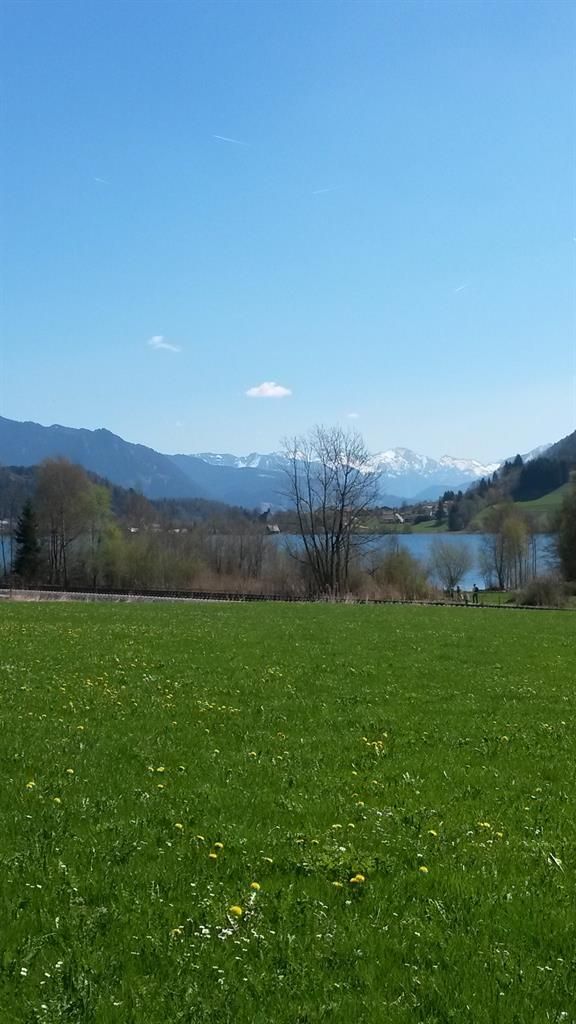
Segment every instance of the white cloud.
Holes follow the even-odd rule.
[[[350,412],[346,414],[348,419],[356,419],[360,418],[360,414],[357,412]]]
[[[282,398],[291,396],[292,390],[274,382],[263,382],[262,384],[250,388],[245,392],[246,396],[253,398]]]
[[[180,352],[181,348],[166,341],[164,336],[157,335],[150,338],[147,343],[150,347],[156,350],[165,350],[173,352]]]

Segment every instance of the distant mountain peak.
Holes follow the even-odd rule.
[[[241,456],[228,453],[213,453],[166,455],[144,445],[128,442],[104,427],[93,430],[55,425],[46,427],[31,421],[21,422],[0,417],[0,463],[10,466],[32,466],[49,457],[63,456],[114,483],[141,491],[150,498],[175,498],[200,497],[249,508],[266,504],[276,507],[286,507],[286,460],[280,452],[259,453],[254,452]],[[478,460],[445,455],[437,460],[406,447],[387,448],[373,455],[369,467],[380,474],[379,499],[383,504],[398,504],[403,500],[435,499],[446,489],[463,489],[481,477],[489,475],[502,463],[484,464]],[[542,453],[550,446],[541,446],[524,456],[525,461]],[[572,436],[552,448],[564,450],[574,443]]]
[[[419,498],[424,491],[426,497],[440,494],[444,490],[451,487],[464,487],[483,476],[491,474],[501,463],[496,462],[486,465],[475,459],[456,458],[446,455],[438,460],[416,452],[406,447],[395,447],[373,454],[368,467],[381,476],[381,492],[403,495],[406,499]],[[265,454],[253,453],[245,456],[211,453],[201,453],[194,456],[213,466],[224,466],[240,470],[252,469],[265,473],[274,473],[286,469],[286,458],[278,452]]]

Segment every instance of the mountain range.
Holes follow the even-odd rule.
[[[139,490],[149,498],[176,498],[199,497],[252,508],[260,506],[285,507],[288,503],[282,492],[286,488],[285,461],[281,453],[253,453],[246,456],[212,453],[167,455],[143,445],[131,443],[105,429],[92,430],[55,425],[47,427],[33,422],[21,422],[0,417],[0,464],[15,466],[35,465],[48,457],[63,456],[114,483]],[[397,505],[404,500],[432,500],[448,489],[462,489],[482,477],[492,474],[501,462],[486,465],[474,459],[463,459],[446,456],[436,460],[404,448],[393,448],[374,455],[370,467],[380,473],[380,499],[382,504]],[[524,456],[525,460],[542,453],[548,446],[544,445]]]

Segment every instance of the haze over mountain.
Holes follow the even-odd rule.
[[[114,483],[141,491],[150,498],[175,497],[202,497],[251,508],[266,504],[282,508],[288,503],[283,493],[286,489],[285,462],[281,453],[235,455],[224,453],[210,453],[166,455],[144,445],[129,443],[106,429],[86,430],[55,425],[47,427],[31,422],[21,422],[0,417],[0,463],[6,465],[31,466],[48,457],[64,456]],[[460,489],[483,476],[491,474],[500,463],[483,464],[477,460],[445,456],[437,460],[404,448],[394,448],[375,454],[370,466],[380,474],[380,499],[383,504],[399,504],[404,500],[435,498],[447,488]],[[541,453],[539,448],[525,458]]]

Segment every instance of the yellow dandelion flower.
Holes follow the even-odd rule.
[[[217,850],[223,850],[224,846],[225,845],[221,842],[215,842],[214,844],[214,848]]]
[[[350,877],[350,882],[353,884],[362,884],[365,880],[365,876],[360,873],[358,873],[351,878]]]
[[[36,782],[33,780],[31,780],[26,783],[26,788],[30,790],[36,787]]]
[[[173,938],[179,938],[183,935],[184,931],[184,926],[178,926],[170,930],[170,936]]]
[[[218,858],[218,854],[214,852],[210,852],[208,856],[210,860],[217,860]]]
[[[350,822],[347,825],[348,829],[349,828],[355,829],[355,824]]]
[[[157,788],[161,790],[163,790],[165,788],[164,784],[160,783],[158,785],[157,783]]]
[[[205,841],[205,837],[202,835],[198,834],[194,837],[199,841]]]
[[[182,831],[184,829],[184,825],[182,823],[178,822],[176,822],[174,827],[177,829]]]
[[[72,775],[74,774],[74,769],[70,768],[67,768],[66,771],[67,774]]]
[[[263,858],[264,861],[269,864],[273,864],[274,862],[272,858],[267,856]]]
[[[503,839],[503,832],[496,832],[495,834],[497,838],[501,839],[502,837]]]
[[[159,773],[164,773],[165,771],[165,767],[163,766],[159,766],[154,770]]]
[[[260,891],[261,887],[259,883],[255,881],[253,881],[250,885],[250,889],[254,890],[255,891]]]
[[[428,874],[429,872],[428,866],[422,865],[419,868],[419,872],[423,874]]]
[[[242,917],[244,912],[241,906],[235,905],[229,906],[229,911],[233,916],[238,918]]]
[[[434,837],[437,837],[438,835],[437,831],[433,829],[429,829],[428,832],[428,834]]]
[[[333,881],[332,884],[332,886],[337,888],[341,888],[343,887],[343,883],[339,881]]]
[[[250,757],[257,757],[257,753],[254,751],[250,751],[248,755]]]
[[[360,800],[358,800],[356,806],[363,808],[365,805],[364,801]]]
[[[56,796],[56,797],[53,798],[53,802],[57,804],[61,804],[61,798],[60,798]]]

